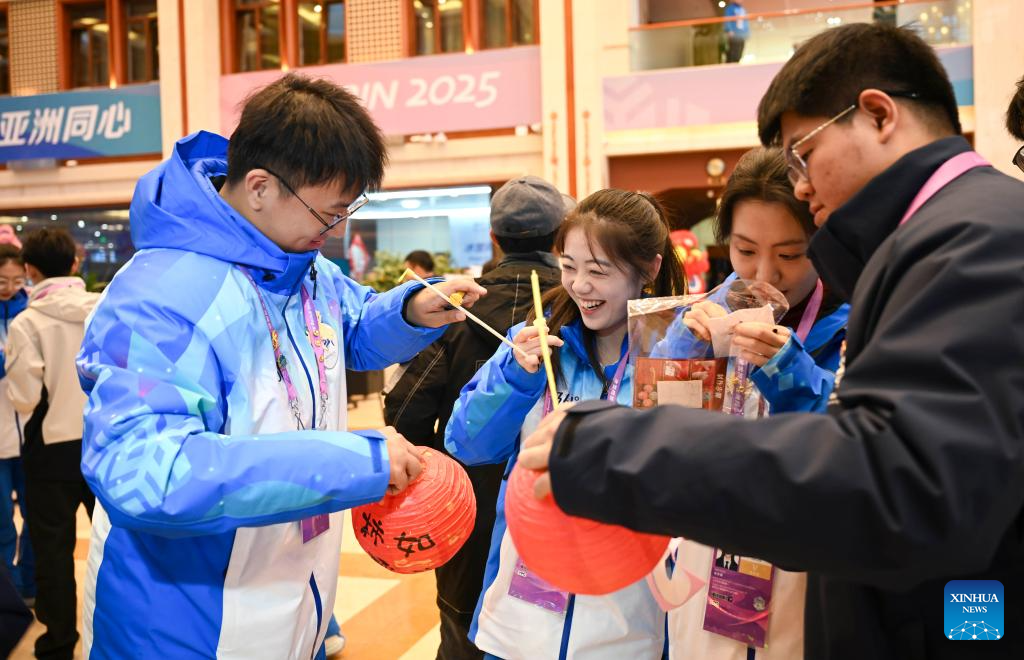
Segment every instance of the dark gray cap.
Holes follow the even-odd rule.
[[[493,194],[490,207],[490,218],[492,230],[496,236],[511,238],[530,238],[551,234],[558,228],[566,214],[571,208],[563,195],[551,184],[536,176],[528,175],[508,181]]]

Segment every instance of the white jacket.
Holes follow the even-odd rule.
[[[806,574],[783,571],[775,567],[766,647],[755,651],[755,660],[803,660],[804,624],[804,608],[806,588]],[[680,607],[669,612],[668,620],[670,660],[749,660],[748,647],[741,642],[704,630],[703,625],[709,585],[705,583],[701,590]],[[704,581],[709,580],[714,552],[712,548],[685,539],[678,550],[676,570],[685,569]],[[664,570],[663,564],[659,564],[656,570]]]
[[[519,554],[505,525],[504,501],[507,479],[500,487],[495,524],[482,594],[468,635],[479,649],[508,660],[654,660],[663,657],[666,618],[643,579],[610,594],[600,596],[574,595],[565,613],[556,614],[509,594]],[[462,390],[446,430],[446,448],[457,459],[469,465],[507,460],[510,471],[518,454],[518,438],[527,437],[541,420],[546,379],[542,370],[530,375],[518,366],[508,346],[502,345]],[[589,362],[579,321],[562,327],[558,335],[566,342],[560,353],[560,369],[565,390],[557,392],[561,401],[593,400],[601,397],[604,387]],[[626,369],[616,401],[629,406],[633,396],[632,367]],[[509,329],[508,336],[513,337],[524,324]],[[615,366],[606,369],[605,377],[611,379]]]
[[[87,399],[79,383],[75,362],[84,335],[84,322],[100,295],[86,291],[82,279],[77,277],[56,277],[43,280],[34,287],[30,295],[28,308],[13,320],[8,331],[6,358],[8,397],[23,420],[27,421],[41,400],[44,386],[49,402],[58,402],[50,407],[42,423],[43,442],[49,444],[81,439],[83,432],[83,411]]]

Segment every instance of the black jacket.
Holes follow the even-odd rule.
[[[472,321],[451,325],[444,335],[411,361],[397,383],[387,394],[385,400],[385,422],[393,426],[411,442],[443,451],[445,429],[461,389],[495,352],[500,344],[499,340]],[[488,465],[467,468],[477,500],[477,515],[473,533],[456,556],[437,571],[438,605],[464,617],[467,628],[480,593],[504,465]],[[560,274],[556,260],[550,252],[507,255],[497,266],[476,281],[489,292],[472,308],[472,312],[502,334],[525,319],[533,304],[530,276],[532,270],[537,270],[542,292],[560,284]]]
[[[987,167],[968,171],[934,196],[906,225],[896,228],[917,191],[944,160],[970,148],[962,138],[947,138],[910,153],[873,180],[830,218],[812,241],[811,253],[820,274],[835,292],[852,295],[844,373],[827,415],[783,414],[752,422],[703,411],[666,406],[646,412],[617,408],[594,411],[595,403],[571,413],[556,437],[551,466],[555,498],[565,511],[646,531],[677,535],[771,561],[787,569],[809,571],[806,617],[807,659],[1024,658],[1024,195],[1024,185]],[[1005,639],[969,646],[947,640],[943,617],[945,582],[954,579],[995,579],[1005,587]]]

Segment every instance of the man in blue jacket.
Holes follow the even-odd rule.
[[[735,17],[735,20],[725,22],[724,29],[726,37],[726,62],[731,63],[739,62],[742,58],[746,40],[750,37],[749,22],[746,18],[746,10],[743,6],[743,0],[731,0],[725,10],[724,17]]]
[[[522,465],[552,470],[538,481],[540,496],[552,488],[556,502],[568,513],[656,533],[675,535],[808,572],[805,656],[817,660],[856,658],[915,660],[1024,657],[1024,455],[1024,222],[1024,185],[986,165],[963,138],[952,87],[933,50],[912,32],[880,24],[851,24],[817,35],[802,46],[774,79],[759,107],[760,140],[786,148],[797,197],[808,201],[819,227],[809,251],[822,280],[852,304],[844,360],[827,414],[781,414],[757,422],[667,405],[643,412],[591,403],[554,415],[523,444]],[[1006,593],[1000,639],[965,650],[953,637],[963,638],[964,620],[982,624],[985,614],[967,613],[946,621],[944,591],[951,581],[1001,581]]]
[[[81,470],[97,497],[84,603],[84,655],[95,658],[313,658],[321,648],[335,600],[342,510],[403,489],[419,472],[418,454],[394,428],[356,434],[346,432],[345,369],[370,370],[408,359],[465,316],[414,282],[379,295],[349,279],[318,253],[329,232],[342,232],[345,220],[366,201],[364,191],[380,185],[386,160],[382,136],[356,98],[333,83],[288,74],[249,98],[231,140],[201,132],[179,141],[169,159],[139,180],[130,208],[133,243],[139,251],[113,279],[90,320],[78,359],[80,379],[87,394]],[[472,303],[485,291],[469,279],[438,285]]]

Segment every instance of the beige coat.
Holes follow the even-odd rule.
[[[772,612],[769,622],[766,649],[757,649],[754,657],[758,660],[802,660],[804,636],[804,603],[806,591],[806,574],[787,572],[776,567],[770,608]],[[670,612],[668,619],[670,660],[744,660],[748,658],[746,644],[703,630],[704,613],[707,599],[708,585],[706,585],[682,606]],[[683,541],[679,551],[677,569],[684,568],[703,580],[709,580],[714,552],[712,548],[690,541]]]
[[[50,444],[80,439],[83,433],[83,414],[86,398],[79,384],[75,362],[84,335],[84,323],[100,295],[85,291],[83,281],[77,277],[57,277],[43,280],[34,287],[30,295],[28,308],[13,320],[9,330],[6,351],[8,395],[12,404],[25,421],[29,418],[39,403],[45,386],[50,406],[42,425],[43,443]]]

